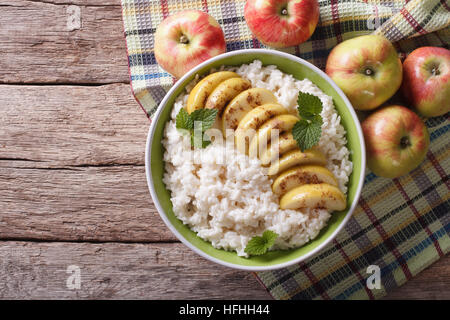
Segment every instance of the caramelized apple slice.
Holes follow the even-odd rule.
[[[188,99],[186,107],[186,112],[191,113],[196,110],[204,108],[208,97],[219,84],[224,81],[231,78],[238,78],[240,77],[237,73],[228,71],[222,71],[213,73],[207,76],[197,83],[190,93]]]
[[[322,166],[314,165],[305,165],[303,166],[298,166],[287,170],[281,173],[274,181],[272,185],[272,189],[274,193],[280,195],[285,193],[291,190],[296,187],[306,184],[313,184],[326,183],[334,186],[338,186],[338,184],[332,172],[331,172],[326,168]]]
[[[337,187],[324,183],[322,184],[308,184],[297,187],[291,190],[281,197],[280,204],[281,209],[290,209],[294,210],[304,208],[310,208],[314,209],[319,208],[325,209],[329,211],[338,211],[346,209],[346,197]]]

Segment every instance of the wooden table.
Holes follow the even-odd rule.
[[[154,299],[199,298],[266,299],[270,298],[251,273],[238,271],[219,266],[200,257],[178,242],[159,217],[148,192],[144,169],[144,148],[149,122],[131,95],[119,0],[0,0],[0,206],[0,298],[141,298]],[[446,257],[405,285],[390,294],[388,298],[450,298],[450,258]],[[81,289],[67,288],[68,266],[78,266],[81,274]],[[81,27],[73,29],[74,21],[68,24],[74,10],[81,10]]]

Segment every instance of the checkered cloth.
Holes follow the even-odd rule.
[[[298,265],[276,271],[256,273],[257,277],[275,299],[368,299],[379,298],[408,280],[450,251],[450,131],[449,114],[426,121],[431,137],[431,146],[426,159],[419,168],[402,178],[393,180],[377,177],[368,171],[360,202],[352,218],[334,241],[315,256]],[[284,50],[311,62],[323,69],[329,52],[337,43],[350,38],[371,33],[381,34],[393,41],[396,48],[404,56],[415,48],[426,45],[449,47],[450,37],[450,0],[319,0],[320,10],[320,22],[315,32],[308,42]],[[214,16],[224,30],[228,51],[239,49],[264,47],[250,32],[243,17],[244,0],[122,0],[123,19],[128,51],[130,74],[133,93],[149,118],[155,112],[158,105],[175,80],[156,63],[153,51],[153,36],[156,28],[165,17],[185,9],[200,9]],[[371,265],[378,266],[381,274],[381,288],[369,289],[366,283],[371,274]]]

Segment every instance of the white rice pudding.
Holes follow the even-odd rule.
[[[300,247],[317,236],[330,217],[330,213],[323,209],[280,210],[278,196],[273,193],[271,188],[272,180],[266,174],[266,168],[262,167],[259,160],[226,148],[224,142],[216,140],[205,149],[192,149],[189,138],[176,129],[175,118],[180,109],[185,106],[189,92],[196,83],[192,83],[186,87],[186,93],[179,96],[174,105],[171,115],[171,120],[166,124],[163,138],[165,169],[163,181],[170,192],[175,215],[203,239],[211,242],[214,247],[234,251],[240,256],[248,257],[244,250],[249,240],[255,236],[259,236],[266,230],[272,230],[279,235],[272,249],[286,249]],[[237,68],[226,68],[236,72],[242,77],[251,81],[253,87],[264,88],[273,91],[281,105],[292,111],[296,110],[298,91],[306,92],[319,97],[323,105],[322,115],[323,121],[321,138],[318,147],[325,155],[328,161],[326,166],[336,177],[341,191],[346,195],[348,179],[352,171],[352,164],[349,158],[349,151],[346,146],[345,130],[340,123],[340,118],[335,109],[331,97],[325,94],[309,80],[298,80],[272,66],[263,67],[260,61],[256,60],[251,63]]]

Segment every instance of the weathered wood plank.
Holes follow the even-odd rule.
[[[33,161],[16,161],[15,166],[21,166],[45,168],[72,165],[131,164],[143,165],[144,159],[145,143],[149,122],[144,113],[133,98],[129,84],[115,84],[95,87],[83,86],[44,86],[0,85],[0,95],[2,99],[0,106],[0,159],[24,159]]]
[[[122,244],[112,243],[102,244],[68,243],[0,242],[0,299],[7,299],[131,299],[269,299],[269,296],[251,273],[243,271],[239,271],[217,265],[206,260],[193,253],[182,244]],[[80,289],[68,289],[66,283],[69,276],[66,269],[72,265],[79,266],[81,278]]]
[[[89,241],[174,241],[174,237],[164,225],[152,203],[145,180],[144,157],[145,143],[149,122],[131,95],[129,84],[117,84],[96,87],[66,86],[28,86],[0,85],[0,95],[3,99],[0,109],[0,181],[1,188],[0,207],[0,239],[78,240]]]
[[[48,0],[44,1],[12,0],[0,0],[1,13],[0,18],[1,31],[0,36],[0,68],[1,72],[0,83],[102,83],[129,82],[126,51],[121,14],[120,0],[97,1],[93,0]],[[74,12],[79,10],[81,19],[73,20]]]
[[[0,239],[13,239],[59,241],[113,241],[136,242],[175,241],[176,239],[160,218],[153,204],[146,183],[144,166],[80,167],[70,167],[53,170],[46,169],[16,168],[4,166],[0,168]]]

